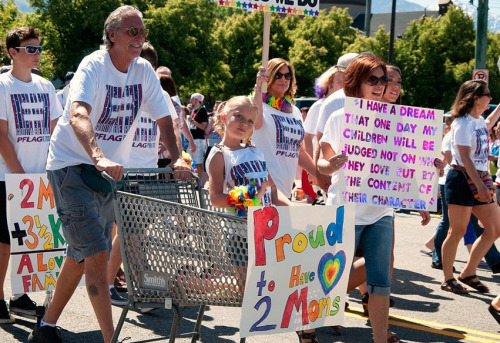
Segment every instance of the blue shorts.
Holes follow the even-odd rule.
[[[51,171],[47,171],[47,175],[52,188],[59,218],[61,219],[64,236],[67,242],[67,256],[74,258],[77,263],[83,262],[85,258],[94,255],[103,251],[111,251],[111,234],[114,221],[113,192],[106,193],[96,192],[89,188],[83,181],[81,175],[81,168],[78,166],[71,166],[62,169]]]
[[[458,205],[462,206],[471,207],[478,205],[484,205],[488,203],[478,201],[473,195],[463,171],[455,169],[451,169],[447,175],[445,186],[445,194],[446,200],[448,205]]]
[[[393,216],[385,216],[373,224],[365,225],[355,225],[355,247],[354,251],[356,251],[360,243],[361,244],[365,261],[366,274],[367,280],[368,292],[379,295],[389,295],[391,291],[390,266],[391,262],[391,255],[393,235]]]

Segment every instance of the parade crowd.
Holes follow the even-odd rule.
[[[228,193],[236,187],[253,187],[255,201],[265,206],[294,206],[294,187],[304,192],[307,202],[316,203],[324,195],[327,205],[341,204],[339,172],[349,159],[342,149],[345,97],[351,97],[394,104],[403,104],[401,70],[369,52],[343,54],[335,64],[316,79],[315,91],[318,99],[309,109],[295,107],[296,77],[292,63],[276,57],[257,70],[253,92],[215,103],[212,111],[207,111],[204,94],[192,93],[188,106],[182,105],[171,70],[158,65],[157,50],[146,40],[150,30],[145,27],[141,12],[131,6],[120,6],[105,21],[101,49],[86,56],[75,72],[68,72],[64,88],[56,93],[52,84],[36,73],[42,51],[40,33],[34,27],[17,27],[9,31],[5,44],[12,61],[10,68],[2,68],[0,78],[0,192],[2,220],[0,231],[0,325],[15,322],[11,312],[35,315],[37,305],[27,294],[15,294],[7,299],[4,286],[10,255],[10,235],[7,224],[5,175],[11,173],[47,173],[67,244],[67,251],[50,306],[29,335],[28,342],[62,342],[56,324],[84,274],[87,292],[105,342],[110,342],[114,332],[111,305],[126,305],[128,300],[117,292],[127,287],[119,280],[121,259],[113,208],[113,194],[100,175],[104,171],[116,181],[122,178],[124,168],[168,167],[179,171],[186,178],[192,166],[204,186],[208,188],[213,207],[228,208]],[[472,290],[487,294],[490,290],[475,274],[480,263],[486,263],[494,273],[500,273],[500,254],[494,244],[500,233],[500,210],[498,206],[500,171],[497,167],[500,131],[498,108],[486,118],[481,115],[488,109],[492,96],[486,82],[470,80],[463,83],[458,90],[450,114],[446,116],[441,158],[433,162],[441,177],[439,189],[442,207],[442,219],[426,246],[431,249],[432,267],[443,271],[441,291],[465,295]],[[395,302],[390,298],[394,256],[395,210],[390,207],[355,204],[355,258],[349,277],[348,292],[359,289],[364,311],[370,320],[374,342],[403,342],[388,328],[389,309]],[[466,266],[455,279],[453,265],[459,243],[463,236],[470,253]],[[299,343],[318,342],[315,330],[297,331]],[[500,299],[500,295],[490,303],[489,312],[500,323]],[[430,214],[420,210],[422,226],[430,222]]]

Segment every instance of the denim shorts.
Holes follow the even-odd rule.
[[[106,193],[96,192],[86,186],[81,177],[81,168],[78,166],[71,166],[62,169],[51,171],[47,171],[47,175],[52,188],[59,218],[61,219],[64,236],[67,242],[67,256],[74,258],[77,263],[83,262],[85,258],[94,255],[103,251],[111,251],[111,234],[114,220],[113,199],[113,192]]]
[[[385,216],[373,224],[365,225],[355,225],[355,252],[361,243],[365,262],[366,274],[367,280],[368,292],[379,295],[389,295],[391,291],[390,266],[393,235],[393,216]]]
[[[459,170],[455,169],[451,169],[447,175],[445,186],[445,194],[446,200],[448,205],[458,205],[462,206],[471,207],[478,205],[484,205],[488,203],[479,201],[473,196],[472,192],[465,176],[463,172]]]

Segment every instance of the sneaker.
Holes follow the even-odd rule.
[[[16,300],[10,300],[10,304],[9,307],[11,312],[21,314],[19,315],[24,315],[35,316],[36,314],[37,306],[35,302],[31,300],[27,294],[23,294],[21,297]]]
[[[121,296],[120,295],[114,287],[111,287],[110,290],[111,303],[114,305],[119,306],[124,306],[128,304],[128,299],[124,298]]]
[[[5,300],[0,300],[0,324],[11,324],[15,322],[15,320],[11,315],[7,307],[7,302],[6,304]]]
[[[62,343],[62,339],[60,335],[59,331],[57,327],[45,326],[41,327],[37,324],[33,330],[30,334],[28,338],[28,343]]]

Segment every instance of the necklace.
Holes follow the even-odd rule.
[[[290,95],[285,95],[285,97],[281,97],[277,98],[267,93],[262,93],[263,102],[272,107],[282,112],[287,109],[291,107],[292,107],[292,99]]]

